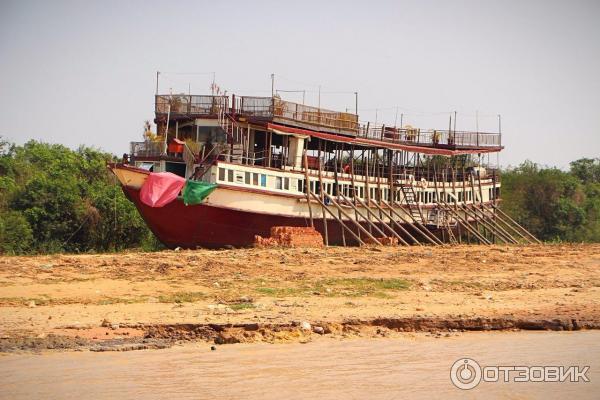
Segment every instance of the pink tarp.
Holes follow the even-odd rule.
[[[147,178],[140,191],[140,198],[143,203],[151,207],[162,207],[176,199],[182,188],[184,187],[186,180],[179,176],[169,172],[162,172],[158,173],[151,173]]]

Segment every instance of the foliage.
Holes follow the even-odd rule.
[[[139,246],[148,241],[149,231],[132,203],[126,199],[115,179],[105,166],[107,162],[115,159],[112,155],[87,147],[81,147],[75,151],[64,146],[31,141],[19,146],[0,141],[0,252],[11,254],[25,253],[112,251]]]
[[[600,242],[600,159],[580,159],[571,163],[570,171],[566,172],[555,168],[542,167],[529,161],[522,163],[519,167],[507,170],[502,175],[502,208],[539,238],[543,240]]]

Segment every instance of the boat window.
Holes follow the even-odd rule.
[[[289,190],[290,178],[286,177],[284,179],[284,190]]]
[[[267,183],[267,176],[264,174],[260,174],[260,184],[262,187],[266,187]]]
[[[249,172],[245,172],[245,184],[250,185],[251,183],[251,173]]]
[[[299,179],[298,182],[298,191],[301,192],[305,192],[304,181],[303,179]]]
[[[259,174],[257,173],[253,173],[253,179],[252,184],[256,186],[260,185],[259,184]]]
[[[227,175],[228,173],[227,179],[229,182],[233,182],[234,180],[234,171],[232,170],[227,170]]]
[[[219,172],[218,170],[219,175],[219,179],[220,181],[224,181],[225,179],[225,169],[223,168],[219,168]]]
[[[360,198],[364,198],[364,189],[361,185],[359,188],[359,196]]]
[[[283,187],[283,181],[282,177],[275,177],[275,188],[278,189],[282,189]]]

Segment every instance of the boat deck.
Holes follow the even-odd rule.
[[[373,145],[382,144],[391,144],[449,150],[502,151],[501,133],[446,130],[423,130],[418,128],[385,126],[384,124],[361,123],[357,114],[333,111],[282,100],[276,97],[231,96],[231,104],[228,96],[193,95],[156,95],[155,111],[157,120],[184,120],[216,118],[222,113],[228,113],[234,120],[264,126],[274,124],[328,134],[342,136],[343,138],[366,139]]]

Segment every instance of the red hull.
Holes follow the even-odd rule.
[[[310,226],[310,219],[248,212],[202,204],[198,205],[186,206],[179,200],[174,201],[161,208],[152,208],[142,203],[139,198],[139,190],[123,187],[125,194],[136,206],[141,215],[149,227],[159,240],[168,247],[195,248],[199,247],[218,248],[230,245],[236,247],[252,246],[255,234],[265,237],[270,236],[271,226],[298,226],[303,227]],[[328,220],[328,230],[329,244],[340,246],[343,242],[341,226],[336,222]],[[314,220],[316,229],[323,234],[323,225],[320,217]],[[346,233],[346,242],[350,245],[358,244]]]

